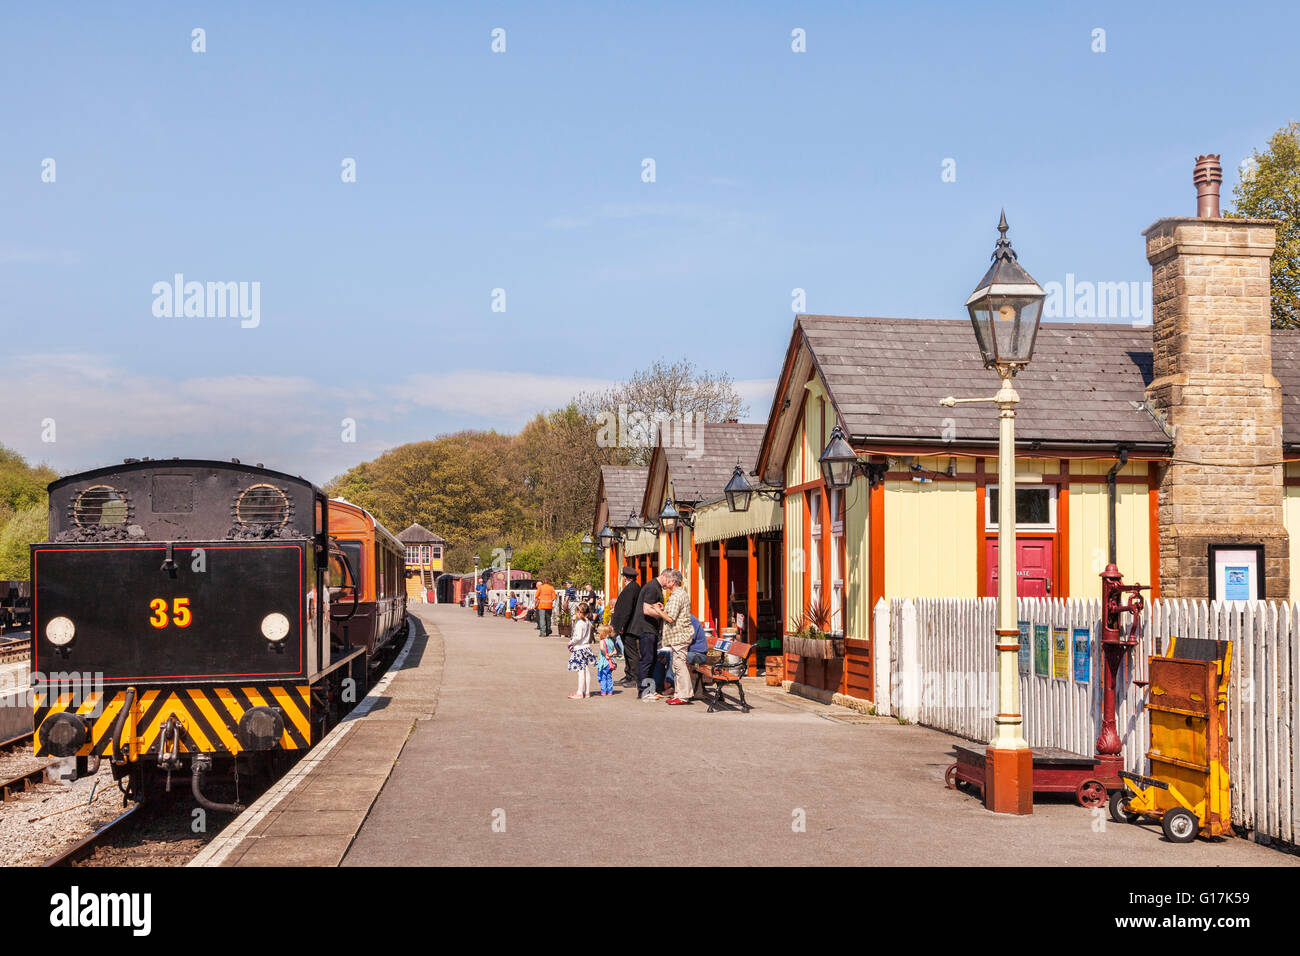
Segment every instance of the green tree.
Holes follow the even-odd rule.
[[[0,444],[0,527],[10,519],[14,513],[36,504],[44,505],[46,498],[46,486],[58,476],[47,465],[29,466],[20,454]]]
[[[48,507],[43,503],[30,505],[16,512],[0,532],[0,580],[28,580],[30,567],[29,544],[44,541],[48,538]]]
[[[394,448],[373,461],[360,464],[327,484],[328,492],[368,509],[396,535],[414,521],[443,536],[451,547],[498,537],[518,526],[521,514],[520,484],[512,471],[516,438],[498,433],[468,431]]]
[[[1277,230],[1277,244],[1271,260],[1271,291],[1272,325],[1276,328],[1300,328],[1300,123],[1292,121],[1272,136],[1263,152],[1255,151],[1247,164],[1240,183],[1234,189],[1235,210],[1228,216],[1234,218],[1264,218],[1281,220]]]

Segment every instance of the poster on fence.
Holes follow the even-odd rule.
[[[1040,676],[1050,677],[1050,648],[1049,629],[1048,625],[1034,625],[1034,672]]]
[[[1031,646],[1030,623],[1022,620],[1018,621],[1019,637],[1018,666],[1019,673],[1027,675],[1030,671],[1030,650]]]
[[[1075,627],[1073,631],[1073,677],[1076,682],[1086,683],[1090,682],[1091,638],[1091,632],[1089,627]]]
[[[1069,632],[1067,628],[1058,627],[1053,629],[1052,654],[1052,676],[1057,679],[1069,680],[1070,657],[1069,648]]]

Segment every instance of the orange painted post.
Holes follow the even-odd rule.
[[[1160,597],[1160,543],[1159,520],[1159,488],[1156,474],[1157,470],[1153,462],[1148,462],[1148,516],[1150,541],[1149,548],[1149,567],[1151,579],[1151,597],[1155,599]]]
[[[718,634],[721,635],[722,630],[727,627],[728,603],[728,594],[727,581],[728,577],[727,564],[727,547],[730,539],[722,539],[719,543],[718,605],[717,609],[718,619]]]
[[[1070,595],[1070,549],[1069,526],[1070,484],[1071,467],[1069,458],[1063,458],[1060,462],[1059,468],[1062,479],[1058,488],[1057,517],[1059,559],[1053,573],[1057,580],[1054,596],[1067,599]]]
[[[741,637],[745,643],[755,643],[757,639],[757,601],[758,567],[756,551],[757,543],[753,534],[746,536],[747,560],[748,567],[747,588],[747,633]],[[750,676],[757,676],[757,666],[756,655],[751,654],[749,660],[749,667],[748,672]]]

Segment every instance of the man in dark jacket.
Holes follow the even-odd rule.
[[[643,700],[661,700],[661,695],[657,693],[653,677],[653,670],[657,655],[659,641],[665,616],[663,610],[664,593],[663,586],[664,574],[651,579],[641,588],[636,601],[636,609],[631,627],[635,640],[639,640],[638,680],[639,698]]]
[[[634,568],[626,567],[621,571],[624,585],[619,594],[611,616],[611,625],[623,644],[624,652],[624,675],[620,683],[636,686],[639,657],[639,638],[631,633],[631,627],[636,609],[636,603],[640,588],[637,583],[637,573]]]

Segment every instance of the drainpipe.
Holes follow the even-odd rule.
[[[1118,458],[1115,464],[1108,472],[1106,477],[1108,489],[1108,563],[1115,566],[1117,562],[1116,527],[1116,476],[1118,472],[1128,461],[1128,448],[1121,446],[1118,450]]]

